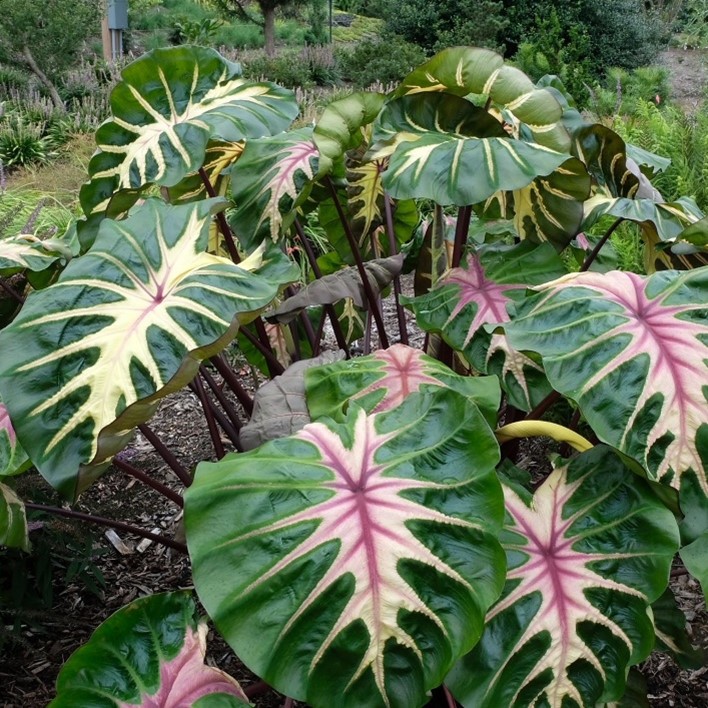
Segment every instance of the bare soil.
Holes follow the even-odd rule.
[[[671,99],[689,113],[695,113],[708,98],[708,49],[669,49],[661,53],[659,64],[668,69],[671,88]]]

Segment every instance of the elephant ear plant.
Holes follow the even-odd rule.
[[[97,131],[97,147],[80,198],[84,215],[67,250],[12,237],[0,252],[2,274],[51,270],[50,277],[28,277],[22,293],[3,287],[7,316],[0,343],[0,544],[30,550],[27,516],[43,512],[116,527],[189,553],[196,593],[209,619],[199,617],[190,591],[142,597],[111,616],[63,666],[53,706],[245,706],[268,686],[316,708],[450,706],[586,708],[645,700],[638,665],[656,647],[671,651],[684,666],[699,666],[704,657],[689,642],[668,584],[672,562],[708,587],[708,279],[705,216],[692,201],[665,204],[646,176],[662,159],[627,145],[611,130],[582,119],[556,77],[534,82],[489,50],[461,47],[445,50],[414,71],[391,94],[356,92],[327,105],[314,126],[289,127],[299,111],[292,93],[267,82],[244,82],[239,67],[205,48],[185,46],[151,52],[127,67],[111,98],[112,115]],[[114,519],[20,499],[16,477],[33,466],[71,505],[110,465],[158,491],[184,511],[186,543]],[[162,398],[187,385],[200,401],[217,459],[187,470],[149,423]],[[624,221],[641,224],[646,273],[606,270],[603,248]],[[208,620],[261,682],[245,687],[204,661]],[[139,428],[184,489],[156,480],[119,455]],[[556,441],[552,470],[534,478],[518,466],[520,439],[540,435]],[[229,362],[236,347],[265,380],[253,398]],[[383,300],[395,311],[393,328],[384,318]],[[408,346],[423,330],[423,350]]]

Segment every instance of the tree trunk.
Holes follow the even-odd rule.
[[[264,20],[265,52],[268,57],[275,55],[275,8],[269,7],[263,7],[262,9]]]
[[[48,90],[54,106],[61,111],[65,111],[65,105],[59,94],[55,85],[38,66],[28,46],[24,45],[22,52],[22,58],[32,72],[36,75],[39,80]]]

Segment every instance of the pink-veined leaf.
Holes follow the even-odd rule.
[[[496,426],[501,393],[496,377],[464,377],[456,374],[446,366],[418,350],[402,344],[395,344],[387,349],[378,351],[371,355],[311,368],[305,374],[308,408],[314,421],[326,416],[339,418],[351,400],[370,413],[377,413],[394,408],[402,403],[408,395],[429,386],[446,387],[470,398],[479,408],[491,426]]]
[[[654,631],[649,606],[667,587],[671,562],[680,542],[675,518],[654,495],[647,484],[633,474],[613,450],[600,445],[554,471],[533,496],[520,487],[504,484],[506,519],[502,539],[509,567],[504,594],[487,614],[485,633],[476,648],[459,662],[445,682],[466,708],[497,708],[501,706],[540,705],[569,708],[592,708],[599,702],[618,700],[624,692],[627,668],[646,658],[654,644]]]
[[[62,669],[57,680],[57,698],[50,704],[52,708],[181,708],[214,705],[223,708],[238,708],[250,705],[236,679],[218,669],[205,665],[207,625],[195,618],[196,608],[190,592],[175,592],[144,597],[117,611],[95,631],[89,641],[72,655]],[[219,703],[209,703],[207,697],[218,698]]]
[[[510,247],[505,245],[483,246],[468,255],[463,265],[448,272],[429,293],[408,301],[416,315],[417,322],[424,330],[439,333],[450,346],[461,352],[473,367],[483,373],[498,374],[514,406],[528,411],[547,395],[550,388],[544,377],[541,365],[530,356],[521,354],[503,340],[503,335],[491,335],[484,326],[502,323],[508,320],[507,305],[529,285],[545,282],[562,274],[565,270],[554,249],[548,244],[540,246],[527,242]]]
[[[276,296],[281,286],[295,278],[295,268],[275,246],[268,255],[257,254],[238,265],[206,252],[211,215],[226,204],[219,199],[178,206],[166,205],[160,200],[150,199],[121,221],[104,220],[93,248],[81,258],[74,258],[55,284],[29,296],[17,319],[0,333],[0,392],[12,417],[17,436],[41,474],[67,498],[73,498],[99,474],[104,463],[127,443],[133,427],[151,417],[159,398],[185,385],[194,375],[201,360],[218,352],[233,339],[241,323],[249,321]]]
[[[703,531],[708,527],[708,480],[705,475],[708,456],[708,328],[705,311],[708,300],[708,267],[685,272],[666,271],[647,277],[623,272],[571,274],[536,288],[539,292],[514,306],[511,322],[504,326],[511,343],[518,349],[536,351],[542,356],[546,373],[554,388],[578,402],[582,412],[599,438],[635,458],[646,468],[651,478],[680,489],[681,498],[698,496],[704,515]]]
[[[275,242],[292,222],[295,207],[306,197],[318,168],[319,153],[312,139],[312,129],[302,128],[270,137],[247,141],[242,154],[231,170],[231,191],[237,207],[231,221],[237,232],[250,241],[268,236]]]
[[[10,418],[9,412],[7,408],[0,397],[0,477],[18,474],[26,469],[29,464],[28,458],[21,445],[18,443],[16,434]]]
[[[198,594],[221,633],[250,668],[282,692],[315,706],[413,708],[426,702],[425,691],[439,684],[455,660],[477,641],[485,611],[498,595],[504,576],[504,556],[495,537],[503,511],[499,484],[493,469],[500,455],[494,435],[478,409],[466,398],[448,390],[413,394],[394,410],[370,416],[354,405],[343,424],[314,422],[292,437],[275,440],[252,452],[228,456],[216,464],[201,463],[185,498],[185,526]]]

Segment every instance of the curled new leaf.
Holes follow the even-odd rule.
[[[294,266],[283,267],[264,256],[259,276],[246,269],[259,265],[254,262],[238,264],[205,252],[212,212],[225,205],[217,199],[181,206],[168,206],[158,200],[149,200],[121,222],[104,220],[94,247],[85,255],[72,261],[55,284],[30,296],[17,319],[0,334],[0,391],[10,412],[20,441],[45,479],[71,499],[93,479],[79,472],[83,465],[98,465],[123,447],[133,427],[150,417],[159,398],[185,385],[196,371],[199,361],[220,351],[236,334],[240,322],[247,321],[275,297],[281,285],[294,278]]]
[[[521,488],[504,484],[506,519],[502,538],[509,566],[504,594],[487,615],[485,632],[478,646],[457,665],[446,681],[455,695],[467,708],[494,708],[520,705],[587,706],[618,699],[624,692],[627,667],[644,659],[653,647],[655,633],[648,606],[661,595],[667,584],[672,558],[678,547],[678,528],[673,516],[644,484],[629,470],[615,452],[600,445],[553,472],[533,496]]]
[[[267,320],[285,323],[292,322],[304,308],[316,305],[332,304],[346,298],[351,298],[357,307],[365,308],[367,304],[364,287],[357,268],[347,267],[333,274],[325,276],[310,283],[280,305],[267,315]],[[390,284],[394,277],[400,273],[403,265],[403,254],[381,259],[374,259],[364,264],[368,279],[374,293],[379,293]]]
[[[207,624],[197,621],[195,604],[189,592],[173,592],[144,597],[117,611],[95,631],[89,641],[72,655],[62,669],[57,680],[57,698],[49,704],[52,708],[157,708],[211,705],[205,698],[219,699],[220,708],[244,708],[249,705],[248,699],[235,679],[218,669],[205,665]]]
[[[0,477],[17,474],[25,469],[28,465],[28,457],[19,443],[6,406],[0,398]]]
[[[14,491],[7,484],[0,483],[0,546],[17,547],[26,551],[30,550],[30,545],[24,504]]]
[[[312,423],[292,437],[273,441],[252,452],[227,456],[215,464],[201,464],[185,497],[185,525],[197,592],[221,633],[250,668],[280,690],[317,708],[417,707],[426,701],[426,691],[440,683],[455,660],[478,640],[484,613],[503,585],[504,558],[495,536],[502,513],[500,492],[494,468],[500,454],[493,433],[477,408],[467,399],[446,390],[411,395],[396,409],[371,416],[353,405],[344,424]]]

